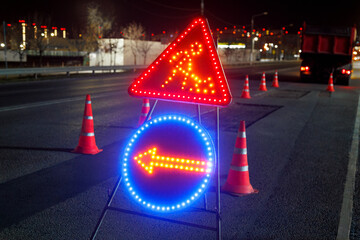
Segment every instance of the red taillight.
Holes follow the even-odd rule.
[[[345,75],[346,73],[346,75],[350,75],[351,74],[351,70],[342,69],[341,72],[341,73]]]
[[[310,70],[309,66],[301,66],[300,71],[302,71],[305,72],[303,71],[308,72]]]

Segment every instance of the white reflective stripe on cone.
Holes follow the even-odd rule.
[[[90,133],[87,133],[83,132],[82,131],[81,136],[94,136],[94,132]]]
[[[246,138],[246,132],[238,132],[237,137],[238,138]]]
[[[91,120],[93,120],[93,116],[84,116],[84,119]]]
[[[91,104],[91,101],[86,101],[86,104]]]
[[[231,164],[230,168],[231,170],[244,172],[248,171],[248,166],[232,166]]]
[[[150,103],[147,103],[143,104],[143,106],[148,107],[150,107]]]
[[[147,116],[149,114],[147,113],[141,113],[141,116]]]
[[[245,148],[235,148],[234,150],[234,154],[239,154],[246,155],[247,153],[247,149]]]

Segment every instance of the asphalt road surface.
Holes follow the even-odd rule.
[[[349,215],[352,221],[349,239],[360,239],[359,173],[356,174],[356,191],[345,191],[351,159],[358,163],[358,128],[356,124],[359,115],[360,70],[355,68],[350,86],[335,85],[335,92],[327,93],[325,84],[303,83],[299,81],[299,61],[255,66],[229,67],[225,70],[233,97],[232,105],[220,110],[220,156],[221,184],[225,183],[230,166],[240,120],[246,120],[247,151],[251,184],[259,193],[241,197],[221,193],[222,239],[336,239],[339,235],[339,226],[344,227],[343,220]],[[0,239],[89,239],[118,177],[124,146],[136,129],[141,110],[142,101],[127,94],[128,85],[139,73],[104,74],[0,85]],[[216,239],[216,234],[212,231],[162,221],[121,212],[109,211],[99,231],[97,239]],[[96,155],[83,155],[70,152],[77,146],[83,115],[85,94],[91,94],[97,147],[104,150]],[[169,218],[214,227],[216,223],[214,214],[188,210],[164,215]],[[179,113],[197,119],[197,108],[193,105],[160,101],[155,109],[153,117],[168,113]],[[134,211],[144,212],[128,195],[123,183],[116,194],[112,206]],[[201,107],[202,124],[213,136],[215,111],[213,107]],[[246,73],[250,76],[250,99],[240,99]],[[213,209],[215,205],[215,189],[213,179],[207,194],[208,207]],[[266,72],[268,92],[258,91],[262,72]],[[279,89],[271,87],[275,69],[279,71]],[[343,206],[347,199],[354,200],[354,211]],[[202,200],[194,205],[201,208]]]

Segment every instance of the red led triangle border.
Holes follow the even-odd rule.
[[[232,97],[223,68],[217,53],[207,20],[202,18],[196,18],[157,58],[130,86],[128,91],[131,96],[146,98],[150,98],[181,102],[217,106],[226,106],[231,103]],[[193,68],[192,64],[197,65],[197,71],[192,72]],[[194,62],[193,58],[201,59]],[[180,80],[178,75],[182,75],[182,79]],[[179,55],[182,59],[176,59]],[[202,74],[197,75],[198,71]],[[183,64],[182,61],[188,65]]]

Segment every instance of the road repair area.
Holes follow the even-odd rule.
[[[360,239],[360,214],[358,161],[360,108],[360,70],[355,67],[349,87],[335,84],[333,93],[328,91],[328,84],[300,82],[298,62],[224,68],[233,99],[229,106],[220,108],[219,141],[220,185],[224,186],[232,169],[246,166],[233,166],[234,155],[245,150],[236,150],[235,143],[241,141],[239,131],[241,121],[245,121],[246,150],[248,168],[249,182],[254,190],[251,194],[235,196],[225,191],[220,192],[221,232],[223,239]],[[128,88],[134,77],[138,77],[139,73],[117,73],[54,79],[22,83],[0,85],[0,239],[89,239],[94,230],[118,178],[122,173],[124,153],[131,136],[136,133],[143,106],[142,100],[128,96]],[[202,211],[205,196],[208,211],[216,208],[216,175],[211,175],[205,195],[192,204],[192,208],[166,213],[152,211],[135,202],[123,181],[117,191],[110,206],[124,211],[108,211],[95,239],[216,239],[216,213]],[[78,146],[84,118],[85,97],[88,93],[91,97],[92,116],[95,144],[101,151],[94,155],[71,152]],[[184,115],[194,122],[198,122],[198,105],[158,101],[151,118],[155,118],[168,114],[173,116]],[[209,132],[209,136],[215,141],[216,133],[216,107],[201,106],[201,126]],[[241,98],[247,74],[249,78],[249,98]],[[267,91],[259,91],[264,71]],[[276,69],[279,87],[272,87]],[[177,221],[187,222],[189,225],[177,224]],[[152,108],[155,102],[151,99],[149,103]],[[206,226],[200,229],[193,226],[199,225]],[[162,221],[167,217],[172,221]]]

